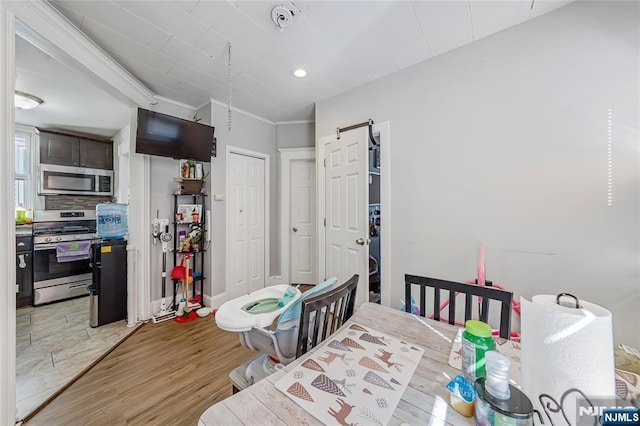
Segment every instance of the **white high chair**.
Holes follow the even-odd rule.
[[[246,347],[262,353],[247,363],[244,373],[244,378],[249,386],[275,371],[279,365],[286,365],[296,359],[296,351],[302,307],[302,301],[331,290],[337,285],[337,277],[332,277],[302,294],[296,289],[297,294],[283,307],[270,312],[255,314],[250,313],[252,304],[271,298],[282,298],[286,290],[292,287],[285,285],[277,285],[259,290],[224,303],[215,314],[217,326],[226,331],[238,332],[241,344]]]

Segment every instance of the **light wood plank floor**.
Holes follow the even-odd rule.
[[[16,407],[18,420],[26,417],[99,359],[105,353],[135,329],[126,327],[126,321],[119,321],[96,328],[89,327],[89,296],[36,307],[30,306],[16,309]]]
[[[258,354],[241,346],[237,334],[224,331],[216,327],[213,315],[180,325],[174,321],[167,321],[159,324],[147,323],[60,395],[26,422],[26,426],[47,425],[197,425],[200,415],[210,406],[231,395],[231,386],[228,376],[231,370]]]

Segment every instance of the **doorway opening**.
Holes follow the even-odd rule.
[[[282,281],[291,284],[315,284],[321,281],[318,276],[316,246],[316,237],[317,227],[315,153],[313,148],[284,148],[279,150],[281,157],[281,237]]]
[[[369,129],[358,126],[343,130],[341,135],[332,135],[320,138],[317,147],[317,169],[318,213],[323,216],[318,217],[318,268],[320,277],[337,276],[339,281],[346,282],[354,273],[360,276],[356,299],[356,306],[369,300],[389,306],[391,271],[388,216],[390,199],[389,188],[390,173],[389,166],[390,134],[388,121],[371,125],[371,138]]]
[[[369,140],[369,157],[368,190],[369,196],[368,200],[369,234],[369,273],[368,277],[369,293],[368,302],[381,303],[380,271],[382,267],[381,260],[381,217],[380,198],[381,194],[380,183],[381,174],[380,161],[380,134],[373,134],[373,141]]]

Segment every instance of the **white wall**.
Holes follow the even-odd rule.
[[[113,138],[113,160],[115,181],[114,190],[114,194],[118,203],[123,203],[128,204],[129,200],[129,164],[128,160],[130,149],[129,148],[131,134],[130,125],[128,124],[118,132]]]
[[[403,275],[409,273],[458,280],[472,279],[475,275],[479,244],[485,242],[487,276],[523,297],[565,291],[609,308],[614,314],[615,341],[640,346],[639,137],[639,5],[635,2],[588,2],[576,3],[318,104],[316,108],[316,138],[332,134],[337,126],[360,122],[370,118],[377,122],[390,120],[392,146],[390,176],[390,192],[392,305],[398,307],[403,294]],[[607,206],[608,109],[612,109],[614,204]]]
[[[210,247],[212,266],[207,272],[208,284],[216,307],[224,300],[226,288],[225,277],[226,248],[225,243],[226,234],[225,225],[226,221],[225,206],[226,201],[213,201],[214,194],[226,195],[226,146],[229,145],[269,154],[271,162],[270,188],[272,196],[270,211],[270,233],[271,265],[266,265],[267,269],[265,273],[266,277],[275,273],[279,273],[280,263],[278,250],[277,215],[277,206],[275,199],[277,185],[275,160],[276,156],[276,132],[273,124],[237,111],[232,111],[232,132],[227,131],[227,108],[215,102],[198,111],[200,116],[204,118],[209,109],[212,124],[215,128],[215,133],[217,140],[217,157],[212,160],[208,191],[211,199],[211,205],[212,239]]]

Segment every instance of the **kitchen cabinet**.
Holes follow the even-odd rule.
[[[33,304],[33,268],[31,236],[27,237],[19,236],[16,239],[16,307],[28,306]]]
[[[82,136],[44,130],[40,130],[40,163],[58,165],[113,170],[113,145],[111,141],[106,139],[91,138]]]

